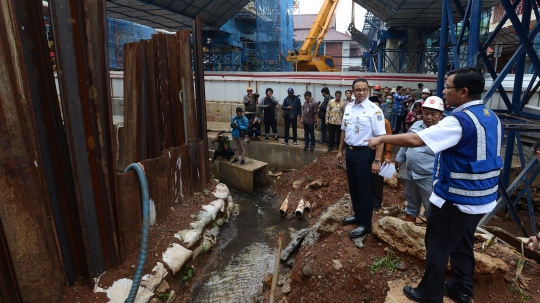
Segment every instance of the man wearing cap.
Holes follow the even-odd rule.
[[[302,107],[302,111],[300,123],[302,123],[304,127],[304,133],[305,145],[303,149],[306,151],[309,147],[310,142],[311,144],[310,150],[314,152],[315,146],[315,135],[314,131],[317,124],[318,110],[318,103],[312,98],[312,94],[310,91],[306,91],[304,95],[305,102]]]
[[[402,164],[406,163],[405,190],[405,197],[407,201],[407,205],[405,208],[405,221],[416,223],[416,218],[419,216],[422,204],[424,207],[424,217],[428,219],[431,206],[429,199],[433,190],[432,176],[435,158],[435,153],[427,146],[422,146],[413,148],[402,147],[399,151],[396,157],[396,169],[399,169]],[[422,130],[438,124],[442,117],[444,110],[444,105],[442,99],[435,96],[427,98],[423,105],[423,119],[414,123],[408,131],[410,133],[417,133]]]
[[[297,119],[301,112],[301,102],[298,96],[294,95],[294,91],[292,87],[287,89],[288,96],[284,99],[282,107],[283,111],[283,115],[285,122],[285,126],[284,141],[282,145],[287,145],[289,138],[289,130],[292,126],[293,138],[293,144],[298,147],[297,138]]]
[[[260,94],[253,94],[253,91],[251,87],[247,87],[247,93],[243,98],[243,102],[245,106],[245,116],[251,121],[253,115],[257,110],[257,106],[259,95]]]
[[[449,72],[444,91],[448,105],[455,107],[452,115],[441,120],[438,124],[415,133],[378,137],[369,139],[369,146],[374,148],[384,143],[408,147],[420,147],[426,145],[437,155],[433,173],[433,192],[430,198],[431,205],[425,237],[426,253],[426,266],[422,279],[416,288],[409,286],[404,287],[403,291],[408,298],[416,302],[442,302],[445,292],[457,302],[469,302],[473,294],[473,275],[475,266],[474,247],[474,234],[477,226],[484,214],[491,212],[497,205],[498,178],[502,167],[502,160],[500,153],[504,132],[502,125],[496,114],[485,106],[481,96],[484,89],[485,81],[481,68],[475,67],[464,67]],[[449,259],[454,277],[444,283]]]
[[[421,98],[415,101],[412,105],[410,109],[410,111],[413,111],[414,104],[419,103],[423,103],[430,95],[430,90],[428,88],[424,88],[422,91]]]
[[[355,102],[347,104],[345,110],[341,127],[342,131],[340,144],[337,159],[340,164],[343,159],[343,153],[346,149],[346,169],[354,215],[342,219],[343,224],[353,224],[359,226],[348,233],[351,238],[361,237],[371,232],[374,199],[372,185],[373,175],[380,173],[383,145],[378,146],[376,151],[371,150],[367,145],[366,139],[385,135],[385,121],[382,111],[379,107],[368,100],[370,88],[366,79],[359,78],[353,81],[353,92],[355,96]]]
[[[423,96],[421,96],[423,92],[423,87],[424,87],[423,83],[418,83],[418,88],[419,89],[415,90],[414,95],[414,100],[418,100]],[[412,106],[411,107],[412,109]]]

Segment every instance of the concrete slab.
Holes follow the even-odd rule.
[[[234,189],[253,194],[255,186],[263,186],[268,183],[269,175],[268,177],[269,169],[268,164],[251,158],[246,158],[246,164],[242,165],[239,162],[232,164],[228,161],[220,161],[219,164],[220,181],[224,183],[228,186]]]
[[[304,142],[299,142],[299,146],[294,146],[291,141],[286,147],[281,145],[283,141],[281,138],[278,143],[274,143],[273,138],[268,142],[264,142],[264,136],[256,140],[246,143],[247,152],[247,156],[269,164],[269,169],[279,171],[289,169],[298,169],[303,167],[320,156],[326,153],[328,146],[326,145],[316,145],[315,151],[304,151],[303,148]],[[217,149],[217,143],[212,143],[211,141],[216,135],[216,133],[209,133],[209,145],[210,149]]]

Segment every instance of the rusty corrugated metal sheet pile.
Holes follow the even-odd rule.
[[[122,239],[125,234],[122,228],[127,224],[133,226],[138,214],[125,211],[121,207],[127,196],[126,188],[134,189],[136,180],[117,176],[116,158],[114,154],[116,139],[113,129],[109,68],[107,49],[105,0],[49,0],[58,73],[61,102],[59,106],[44,28],[42,2],[26,0],[0,1],[0,46],[2,53],[0,60],[0,178],[0,292],[4,300],[16,302],[59,302],[62,297],[62,288],[82,279],[91,284],[97,276],[107,269],[117,267],[128,249]],[[155,193],[158,218],[168,204],[203,189],[210,180],[209,175],[203,95],[196,105],[193,77],[190,35],[188,31],[167,36],[155,35],[152,40],[140,42],[127,48],[126,58],[130,63],[126,73],[126,156],[132,162],[158,158],[153,162],[149,160],[147,171],[157,178],[149,181],[151,194]],[[205,92],[202,80],[195,85],[198,93]],[[180,174],[183,182],[179,183],[174,174]],[[163,178],[159,179],[161,167],[165,169]],[[197,63],[194,71],[200,72]]]

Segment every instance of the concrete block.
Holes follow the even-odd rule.
[[[238,103],[238,104],[229,103],[221,102],[206,102],[207,122],[224,122],[229,123],[231,118],[235,112],[235,108],[240,106],[240,107],[244,108],[243,104]]]
[[[234,189],[248,193],[253,193],[255,185],[262,186],[266,185],[268,182],[268,178],[269,168],[267,163],[248,158],[246,158],[246,164],[241,166],[239,162],[232,164],[229,162],[219,162],[220,180],[228,186]]]

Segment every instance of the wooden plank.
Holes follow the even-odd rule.
[[[513,247],[519,252],[521,251],[521,240],[517,239],[514,235],[503,229],[499,227],[487,226],[482,227],[487,231],[491,233]],[[528,258],[532,259],[539,263],[540,263],[540,255],[538,252],[529,250],[524,248],[524,255]]]
[[[117,209],[119,216],[119,245],[122,253],[121,257],[122,263],[127,255],[139,249],[141,240],[142,220],[140,193],[140,185],[137,175],[133,170],[125,174],[120,174],[117,176],[118,186],[118,198]]]

